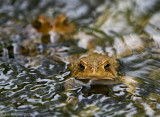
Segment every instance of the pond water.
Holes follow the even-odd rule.
[[[93,116],[99,117],[132,116],[160,116],[160,48],[160,39],[159,35],[160,31],[160,0],[98,0],[45,0],[23,1],[13,0],[1,0],[0,5],[0,88],[0,116],[35,116],[39,117],[62,116],[62,117],[71,116],[75,117],[84,116],[88,117]],[[67,68],[67,62],[63,60],[68,56],[87,52],[86,46],[89,42],[90,36],[94,37],[96,41],[96,50],[106,52],[110,55],[116,55],[120,63],[119,75],[130,76],[137,78],[141,85],[135,88],[135,96],[126,91],[127,87],[125,84],[110,84],[107,88],[102,86],[94,87],[86,85],[75,88],[70,91],[65,90],[64,85],[67,79],[71,78],[70,72]],[[39,33],[32,27],[31,22],[35,19],[37,15],[44,14],[51,17],[61,13],[65,13],[69,21],[76,23],[77,32],[80,32],[74,36],[70,36],[65,39],[53,40],[50,42],[45,40],[49,38]],[[74,106],[67,102],[69,96],[74,97]]]

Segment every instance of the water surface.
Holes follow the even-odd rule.
[[[159,0],[140,0],[142,1],[134,0],[130,1],[126,0],[102,0],[98,1],[94,0],[66,0],[53,0],[38,0],[30,1],[6,0],[0,2],[0,85],[0,114],[3,116],[101,116],[99,117],[112,116],[160,116],[160,88],[159,84],[160,79],[159,75],[160,67],[160,54],[159,47],[160,43],[159,38],[160,21],[159,17],[160,15]],[[131,76],[137,78],[141,84],[136,90],[136,96],[132,98],[130,94],[126,91],[127,87],[125,84],[108,85],[109,89],[100,85],[99,87],[81,86],[76,88],[71,92],[65,91],[64,85],[66,81],[70,77],[66,62],[59,59],[56,57],[64,58],[67,56],[86,52],[87,50],[83,44],[87,42],[82,40],[79,36],[78,39],[73,37],[67,40],[60,40],[53,43],[45,43],[41,41],[42,35],[36,32],[31,25],[31,23],[36,16],[40,14],[44,14],[51,17],[61,13],[65,13],[69,19],[75,23],[80,31],[84,34],[88,34],[94,36],[97,40],[97,50],[107,52],[111,55],[119,54],[118,58],[121,64],[119,74]],[[66,101],[69,95],[79,99],[74,108]],[[27,39],[29,43],[27,46],[28,51],[21,46]]]

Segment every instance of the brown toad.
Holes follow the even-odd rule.
[[[44,15],[41,15],[37,16],[37,17],[32,23],[33,27],[39,32],[43,34],[47,34],[48,32],[53,31],[57,33],[62,35],[64,34],[73,33],[75,31],[75,27],[72,23],[68,22],[67,18],[65,14],[61,14],[53,18],[48,17]]]
[[[110,57],[104,54],[96,53],[91,52],[93,53],[88,53],[81,56],[73,56],[69,58],[70,62],[68,65],[68,67],[71,73],[71,77],[72,75],[75,79],[82,80],[89,80],[90,85],[95,85],[100,84],[104,85],[111,84],[115,84],[120,82],[126,84],[128,87],[127,91],[133,94],[135,90],[138,85],[139,84],[137,79],[129,76],[119,76],[118,73],[119,64],[116,58],[117,57]],[[76,80],[72,79],[73,80],[69,79],[68,80],[65,84],[65,87],[66,89],[75,87],[83,85],[83,83],[81,82],[77,82]]]
[[[71,60],[71,62],[68,66],[71,71],[72,76],[76,77],[78,79],[89,79],[94,80],[109,79],[113,79],[117,77],[117,72],[119,65],[116,59],[117,58],[114,58],[108,57],[102,54],[94,53],[86,55],[84,55],[80,56],[80,58],[75,60]]]

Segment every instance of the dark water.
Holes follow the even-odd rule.
[[[160,44],[159,38],[160,28],[160,0],[134,0],[130,1],[126,0],[86,0],[33,0],[22,1],[14,0],[0,0],[0,116],[49,116],[95,116],[99,117],[120,116],[160,116],[160,65],[160,52],[159,48]],[[60,40],[53,43],[42,43],[41,39],[42,35],[36,32],[31,25],[31,23],[36,16],[40,14],[45,14],[49,16],[54,16],[61,13],[65,13],[69,19],[77,25],[79,31],[93,36],[98,40],[97,45],[97,50],[102,50],[107,52],[111,55],[118,53],[118,58],[121,64],[119,74],[135,77],[141,82],[140,86],[136,88],[135,97],[126,92],[127,86],[123,84],[112,85],[108,86],[107,90],[102,86],[97,87],[83,86],[72,89],[72,92],[65,91],[64,85],[66,81],[70,76],[67,67],[67,63],[60,60],[60,59],[72,54],[83,53],[87,51],[84,47],[86,42],[73,37],[67,40]],[[69,96],[76,97],[77,101],[74,107],[66,101]],[[23,45],[25,41],[29,43],[24,49]]]

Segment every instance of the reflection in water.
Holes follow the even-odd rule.
[[[1,2],[0,7],[0,90],[0,114],[6,114],[9,116],[13,115],[20,116],[26,115],[31,116],[69,116],[73,115],[78,116],[156,116],[160,115],[160,89],[159,83],[160,79],[159,74],[160,61],[159,52],[159,31],[160,25],[159,14],[159,0],[140,0],[142,1],[135,0],[131,1],[125,0],[118,1],[104,0],[99,1],[95,0],[66,0],[53,0],[45,0],[47,1],[39,0],[29,1],[7,0]],[[119,74],[131,76],[137,78],[141,84],[139,87],[136,87],[135,96],[126,91],[128,87],[124,84],[110,84],[106,86],[102,85],[92,86],[87,83],[71,89],[69,90],[65,90],[64,85],[66,80],[70,78],[69,71],[68,71],[65,59],[68,55],[87,52],[86,47],[92,48],[95,47],[97,51],[102,51],[106,52],[111,56],[116,55],[120,63],[120,67]],[[31,25],[31,23],[36,16],[40,14],[44,14],[50,17],[56,16],[61,13],[65,13],[69,21],[75,23],[78,30],[78,32],[72,35],[67,36],[59,35],[43,35],[37,32]],[[66,102],[70,96],[74,105]],[[50,40],[52,37],[58,40]]]

